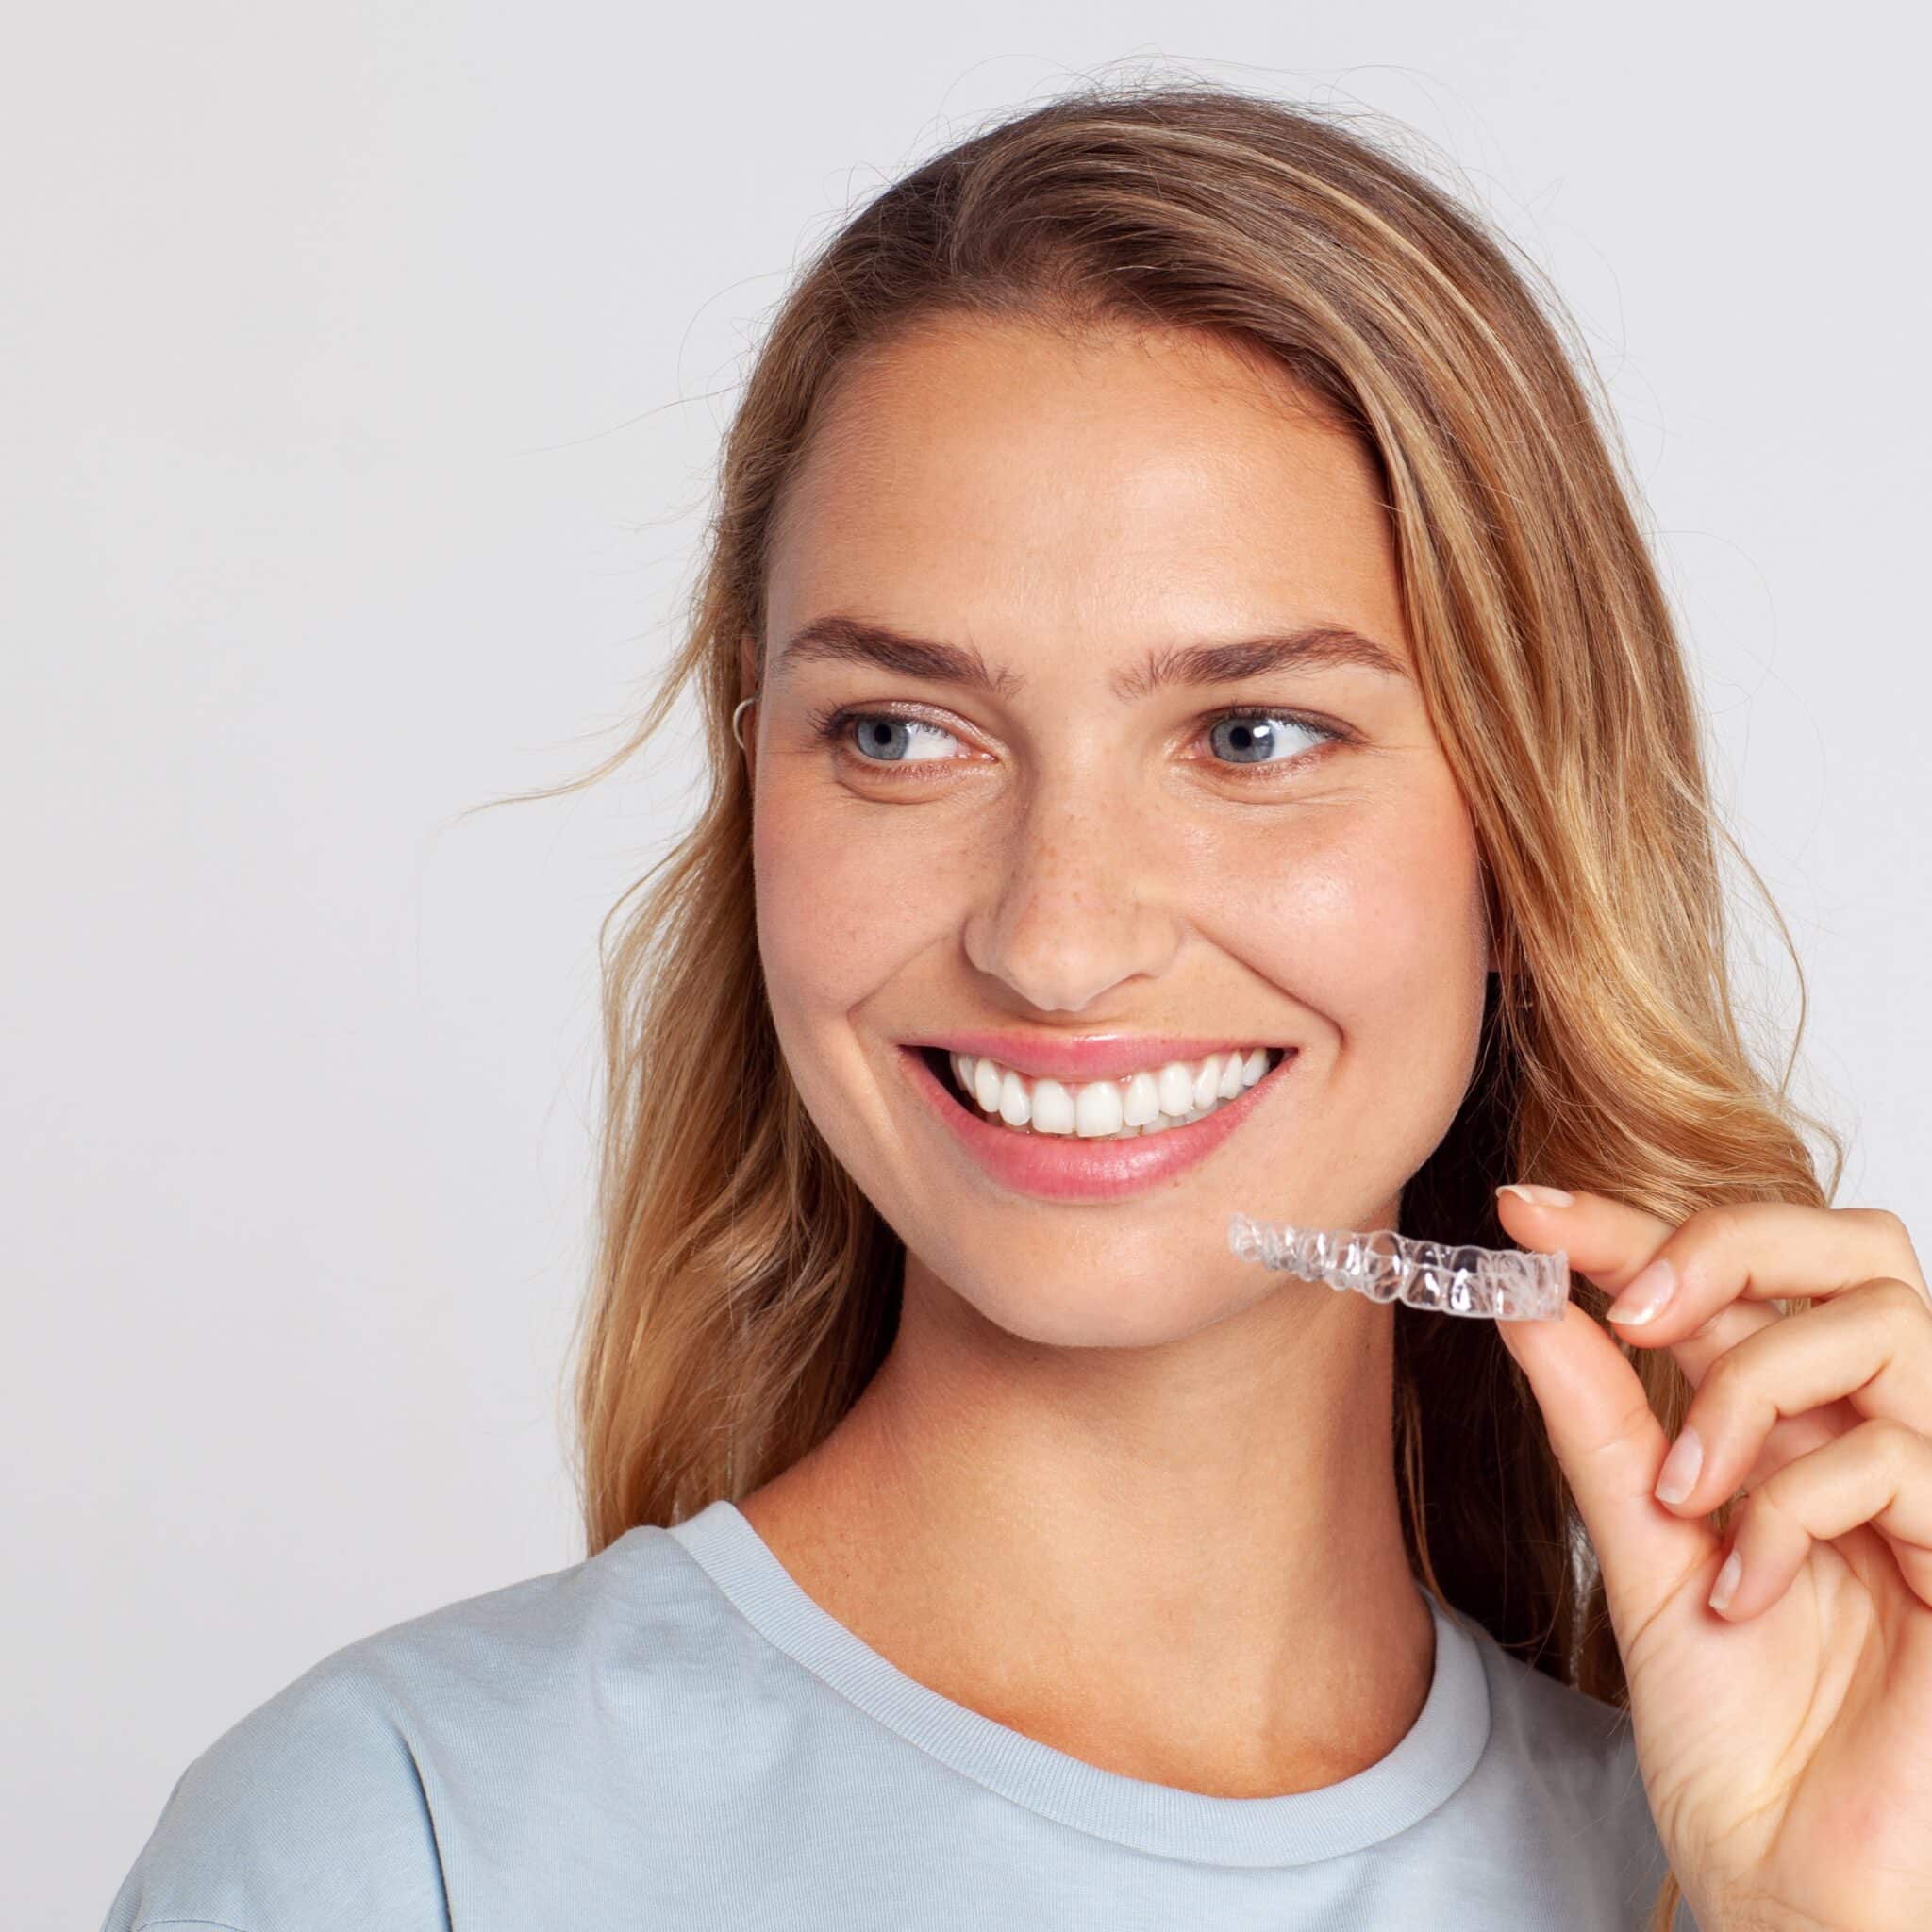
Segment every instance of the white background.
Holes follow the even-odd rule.
[[[488,797],[569,776],[606,750],[666,650],[738,379],[799,252],[886,180],[990,114],[1126,60],[1392,116],[1556,277],[1614,392],[1709,708],[1726,809],[1793,924],[1812,991],[1802,1090],[1854,1135],[1843,1201],[1890,1205],[1928,1241],[1928,642],[1921,577],[1928,514],[1923,28],[1854,5],[1787,32],[1765,8],[1245,4],[709,8],[340,0],[306,7],[43,7],[14,20],[0,91],[0,798],[6,827],[0,995],[6,1398],[0,1407],[7,1920],[93,1928],[189,1759],[324,1654],[376,1628],[581,1556],[563,1457],[565,1342],[586,1269],[598,918],[677,827],[692,769],[673,729],[654,763],[575,800],[458,816]],[[1746,923],[1772,969],[1746,982],[1774,1026],[1796,1010],[1762,922]]]

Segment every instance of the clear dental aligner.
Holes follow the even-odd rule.
[[[1341,1290],[1352,1289],[1377,1302],[1398,1301],[1421,1309],[1491,1319],[1560,1320],[1568,1291],[1568,1254],[1443,1245],[1382,1230],[1368,1233],[1304,1228],[1234,1213],[1229,1224],[1228,1244],[1235,1255]]]

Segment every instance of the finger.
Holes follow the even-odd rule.
[[[1886,1274],[1915,1287],[1932,1311],[1932,1297],[1903,1224],[1886,1209],[1830,1209],[1778,1203],[1732,1204],[1699,1210],[1676,1228],[1656,1216],[1604,1195],[1541,1189],[1523,1190],[1514,1185],[1497,1191],[1497,1208],[1506,1230],[1526,1246],[1567,1249],[1573,1269],[1620,1298],[1607,1312],[1617,1335],[1635,1345],[1671,1345],[1694,1387],[1710,1361],[1782,1316],[1766,1303],[1788,1298],[1826,1298]],[[1627,1310],[1655,1289],[1664,1293],[1649,1319],[1636,1323]]]
[[[1675,1517],[1654,1500],[1653,1488],[1664,1450],[1664,1436],[1638,1375],[1615,1340],[1573,1299],[1563,1304],[1558,1320],[1500,1321],[1496,1326],[1528,1379],[1598,1558],[1612,1619],[1624,1639],[1641,1629],[1698,1565],[1712,1565],[1720,1540],[1701,1519]]]
[[[1614,1294],[1627,1284],[1678,1230],[1670,1222],[1610,1197],[1587,1191],[1511,1187],[1497,1191],[1498,1214],[1507,1232],[1525,1247],[1568,1250],[1574,1270]],[[1608,1331],[1632,1346],[1668,1346],[1693,1390],[1700,1388],[1710,1365],[1753,1335],[1771,1329],[1786,1318],[1766,1302],[1734,1301],[1684,1334],[1681,1324],[1661,1323],[1633,1329],[1619,1324]],[[1856,1418],[1848,1408],[1817,1409],[1777,1421],[1742,1479],[1753,1484],[1854,1426]]]
[[[1732,1302],[1799,1298],[1826,1299],[1880,1275],[1900,1278],[1932,1302],[1915,1253],[1897,1217],[1878,1209],[1813,1208],[1785,1203],[1749,1203],[1701,1208],[1668,1237],[1638,1274],[1622,1281],[1609,1317],[1624,1333],[1642,1326],[1653,1340],[1668,1342],[1685,1338]]]
[[[1512,1183],[1496,1190],[1496,1208],[1505,1231],[1523,1245],[1551,1251],[1560,1247],[1568,1252],[1572,1268],[1614,1293],[1652,1257],[1675,1231],[1676,1224],[1607,1195]]]
[[[1623,1202],[1592,1192],[1538,1189],[1524,1192],[1514,1183],[1497,1191],[1497,1213],[1506,1232],[1524,1247],[1545,1252],[1566,1250],[1573,1271],[1615,1294],[1653,1258],[1675,1231],[1674,1224]],[[1733,1303],[1690,1332],[1679,1335],[1612,1329],[1619,1339],[1636,1345],[1671,1345],[1678,1364],[1695,1388],[1708,1364],[1746,1337],[1781,1320],[1779,1310],[1760,1304]]]
[[[1932,1607],[1932,1439],[1889,1417],[1871,1418],[1827,1444],[1792,1461],[1753,1492],[1734,1521],[1734,1542],[1713,1590],[1711,1607],[1733,1623],[1758,1615],[1780,1598],[1801,1570],[1814,1543],[1843,1538],[1866,1523],[1883,1536],[1909,1589]],[[1724,1587],[1735,1560],[1734,1586],[1726,1599]]]
[[[1658,1479],[1657,1500],[1687,1514],[1706,1514],[1746,1485],[1775,1425],[1834,1403],[1846,1402],[1861,1416],[1890,1419],[1932,1436],[1932,1315],[1908,1284],[1889,1278],[1870,1282],[1749,1337],[1716,1360],[1704,1376]]]

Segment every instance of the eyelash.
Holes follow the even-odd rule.
[[[1242,765],[1207,759],[1241,782],[1253,782],[1298,770],[1330,743],[1352,741],[1355,734],[1318,718],[1289,709],[1236,706],[1210,712],[1197,721],[1196,736],[1227,720],[1286,720],[1314,733],[1324,741],[1291,758]],[[931,720],[890,708],[838,706],[812,711],[808,718],[813,739],[856,758],[843,736],[850,724],[870,720],[929,724]],[[944,760],[894,761],[861,759],[868,772],[889,774],[889,782],[898,782],[898,774]]]

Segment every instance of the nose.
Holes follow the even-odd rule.
[[[962,941],[972,965],[1011,987],[1036,1010],[1080,1012],[1123,982],[1165,972],[1182,944],[1186,926],[1171,889],[1168,846],[1156,814],[1120,794],[1066,782],[1039,786],[1015,815],[991,867],[986,896],[968,918]]]

